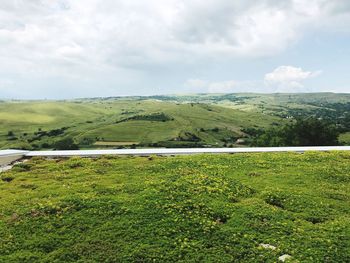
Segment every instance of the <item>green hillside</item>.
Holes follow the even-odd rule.
[[[163,96],[152,96],[149,98],[153,98],[166,101],[170,101],[186,103],[191,102],[213,104],[227,107],[246,111],[261,112],[280,115],[287,114],[292,114],[296,110],[301,110],[310,113],[314,113],[323,108],[326,112],[328,110],[332,111],[338,104],[345,105],[350,104],[350,94],[324,93],[299,93],[293,94],[277,93],[273,94],[239,93],[235,93],[231,94],[201,94],[185,95]]]
[[[305,154],[285,153],[180,156],[174,157],[106,157],[95,159],[83,159],[79,158],[51,160],[37,159],[16,166],[10,171],[0,174],[0,262],[206,262],[278,262],[279,257],[286,254],[292,257],[290,262],[350,262],[350,232],[350,193],[350,156],[349,152],[315,153],[310,152]],[[270,245],[266,249],[261,244]]]
[[[266,127],[279,120],[279,118],[258,113],[241,111],[213,105],[194,103],[183,103],[165,102],[153,100],[100,100],[67,101],[45,102],[10,102],[0,103],[0,148],[49,148],[55,141],[65,137],[71,137],[82,147],[93,147],[96,142],[105,141],[113,143],[134,142],[145,146],[157,143],[164,146],[199,145],[222,145],[228,142],[232,144],[242,135],[241,128],[248,127]]]
[[[204,94],[138,97],[118,97],[72,100],[68,101],[16,101],[0,102],[0,148],[45,149],[53,149],[56,142],[65,138],[72,138],[80,148],[129,147],[195,147],[226,146],[235,147],[237,139],[248,135],[241,132],[243,128],[266,128],[287,123],[296,119],[312,117],[328,121],[337,126],[341,134],[340,141],[344,143],[348,143],[346,135],[350,130],[350,94],[321,93],[299,94],[248,94]]]

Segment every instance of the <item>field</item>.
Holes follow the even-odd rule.
[[[350,152],[317,153],[309,152],[304,154],[288,153],[279,153],[220,155],[202,155],[167,157],[104,157],[97,159],[83,159],[79,158],[48,160],[34,158],[28,162],[17,165],[11,170],[0,174],[0,262],[276,262],[281,255],[292,255],[291,262],[350,262],[350,248]],[[274,247],[263,248],[261,244],[268,244]]]
[[[206,104],[183,104],[150,100],[127,100],[106,100],[66,101],[47,102],[43,101],[35,102],[12,102],[0,103],[0,148],[14,148],[31,149],[52,148],[52,144],[56,141],[66,137],[72,137],[81,148],[90,148],[96,146],[95,142],[105,141],[110,142],[137,142],[144,146],[152,146],[155,142],[160,146],[171,146],[178,145],[188,146],[209,144],[210,145],[222,145],[226,142],[233,144],[242,135],[241,128],[246,127],[266,127],[277,121],[277,117],[265,115],[261,113],[247,112]],[[9,131],[14,134],[9,136]]]
[[[136,145],[140,143],[138,142],[115,142],[101,141],[97,141],[99,142],[95,142],[94,145],[103,146],[127,146]]]
[[[0,149],[12,148],[29,149],[54,149],[56,142],[66,138],[70,138],[82,149],[110,147],[165,147],[236,147],[238,139],[250,136],[241,129],[252,128],[268,128],[285,124],[299,118],[313,117],[329,121],[338,127],[342,127],[340,141],[346,143],[346,133],[350,131],[350,94],[316,93],[314,94],[205,94],[162,96],[84,99],[64,101],[6,101],[0,102]],[[138,142],[131,145],[127,142]]]
[[[190,95],[156,96],[150,97],[161,100],[185,103],[195,102],[200,103],[212,104],[245,111],[250,112],[261,112],[274,115],[287,115],[296,110],[301,110],[312,114],[316,110],[322,109],[326,111],[330,111],[334,110],[334,105],[339,104],[345,105],[350,102],[350,94],[322,93],[316,93],[290,94],[284,93],[266,94],[244,93],[238,93],[234,94],[196,94]]]

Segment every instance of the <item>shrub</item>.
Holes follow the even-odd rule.
[[[126,118],[115,122],[118,123],[124,122],[128,121],[133,120],[152,121],[156,121],[163,122],[170,121],[174,120],[174,118],[162,112],[160,113],[154,113],[146,115],[137,115],[127,118]]]
[[[73,139],[71,138],[65,138],[61,140],[56,142],[54,145],[54,148],[57,150],[75,150],[79,149],[78,145],[74,143]]]
[[[265,199],[264,197],[265,202],[271,205],[276,206],[284,209],[285,197],[282,193],[278,192],[273,192],[275,193],[269,192],[265,194]]]
[[[52,146],[48,143],[44,143],[40,146],[43,148],[49,148]]]
[[[13,168],[14,171],[21,172],[30,171],[31,167],[31,165],[27,163],[18,163],[20,164],[16,164]]]
[[[14,180],[14,177],[10,176],[3,176],[5,177],[1,177],[1,180],[5,182],[12,182],[10,181]]]

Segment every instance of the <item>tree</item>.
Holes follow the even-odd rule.
[[[78,145],[74,143],[73,139],[71,138],[65,138],[61,140],[56,142],[54,145],[54,148],[57,150],[75,150],[79,149]]]
[[[339,144],[338,139],[339,133],[336,127],[325,121],[313,118],[306,119],[300,119],[296,122],[292,124],[284,126],[280,128],[275,128],[269,129],[258,135],[253,139],[252,144],[254,146],[271,146],[269,147],[278,146],[330,146]]]
[[[298,121],[289,128],[291,128],[290,132],[295,135],[294,144],[304,146],[327,146],[338,145],[338,138],[339,134],[335,126],[328,123],[328,122],[320,120],[313,118],[309,118],[307,119]]]

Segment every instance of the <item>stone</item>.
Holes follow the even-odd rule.
[[[259,243],[259,246],[265,249],[277,250],[276,249],[276,247],[272,245],[268,244],[261,243],[260,245]]]
[[[280,262],[281,261],[284,262],[292,258],[293,257],[287,254],[285,254],[283,255],[278,258]]]

